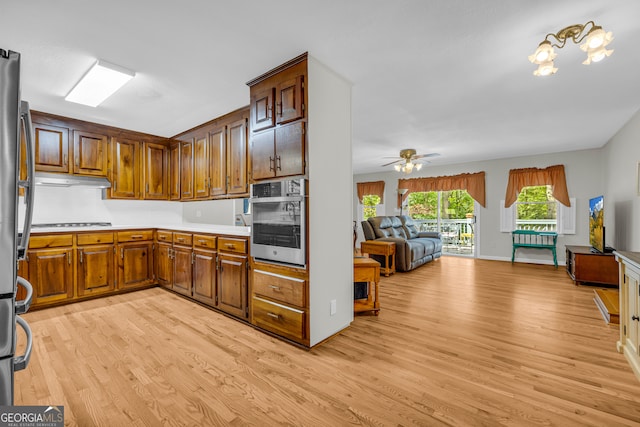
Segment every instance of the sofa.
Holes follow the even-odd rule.
[[[387,241],[396,243],[395,263],[397,271],[409,271],[440,257],[442,253],[442,240],[439,232],[419,232],[417,226],[409,216],[376,216],[362,222],[363,233],[366,240]]]

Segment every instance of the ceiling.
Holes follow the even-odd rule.
[[[22,53],[22,96],[31,103],[32,109],[169,137],[249,103],[249,89],[244,83],[305,51],[352,82],[353,173],[392,171],[392,167],[380,167],[404,148],[414,148],[420,153],[441,153],[431,164],[444,164],[601,147],[640,109],[640,1],[634,0],[439,0],[295,0],[247,1],[191,0],[180,2],[150,0],[111,0],[102,2],[81,0],[0,0],[3,20],[0,30],[0,47]],[[546,35],[572,24],[583,24],[590,20],[614,33],[613,55],[598,64],[583,66],[586,56],[573,42],[557,52],[557,75],[545,78],[533,77],[534,66],[527,59]],[[66,102],[63,98],[97,58],[137,71],[137,77],[96,109]]]

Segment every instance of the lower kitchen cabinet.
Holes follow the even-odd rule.
[[[157,246],[155,259],[156,261],[156,272],[155,272],[158,284],[166,288],[171,289],[173,285],[173,269],[172,246],[171,244],[163,243],[158,243]]]
[[[56,248],[54,249],[37,249],[28,251],[28,259],[29,277],[34,290],[33,305],[39,305],[62,301],[70,299],[74,297],[73,263],[74,263],[73,248]]]
[[[98,233],[81,233],[77,234],[77,260],[76,264],[77,296],[80,297],[91,295],[96,295],[114,291],[116,287],[115,262],[114,263],[115,253],[114,238],[112,232],[102,232]]]
[[[239,255],[223,253],[219,253],[218,292],[218,299],[217,308],[228,313],[238,317],[244,318],[248,318],[247,285],[247,267],[248,257],[245,255]]]
[[[153,254],[153,230],[136,230],[134,231],[118,232],[117,235],[118,242],[116,251],[118,259],[118,274],[117,289],[130,289],[153,284],[155,279],[154,273]]]
[[[215,306],[216,302],[216,280],[217,264],[215,251],[199,249],[194,249],[193,280],[193,298],[210,306]]]
[[[193,253],[192,249],[190,247],[176,246],[174,243],[173,252],[173,259],[174,273],[173,290],[180,293],[188,296],[192,296],[192,285],[193,277],[192,273]]]

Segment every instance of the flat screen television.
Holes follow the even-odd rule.
[[[605,253],[605,238],[604,215],[604,210],[603,195],[589,199],[589,242],[592,247],[592,251],[596,251],[601,253]]]

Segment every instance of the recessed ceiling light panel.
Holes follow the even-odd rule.
[[[119,66],[100,60],[99,59],[74,87],[64,99],[68,101],[94,107],[98,106],[135,76],[135,72]]]

